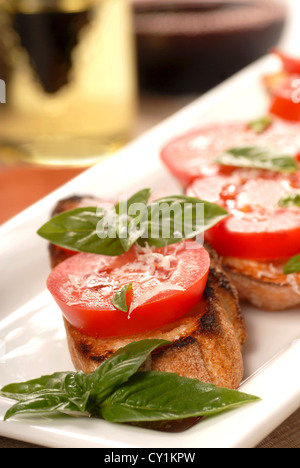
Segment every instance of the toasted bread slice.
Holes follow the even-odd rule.
[[[152,359],[147,365],[147,369],[169,372],[174,372],[182,376],[199,379],[200,381],[212,383],[218,386],[237,389],[242,381],[244,371],[242,353],[242,347],[246,338],[245,323],[239,306],[238,297],[234,288],[226,275],[217,263],[215,258],[212,262],[204,299],[194,310],[175,322],[161,328],[131,336],[116,337],[99,339],[84,335],[64,320],[71,358],[76,369],[89,373],[93,371],[107,358],[112,355],[115,351],[133,341],[148,339],[164,339],[172,343],[152,355]]]
[[[68,211],[79,208],[83,207],[98,206],[103,200],[96,197],[90,196],[79,196],[75,195],[59,201],[55,207],[52,213],[52,216],[55,216],[66,211]]]
[[[238,388],[243,377],[244,370],[243,366],[242,347],[246,339],[246,329],[244,320],[240,307],[237,291],[227,275],[221,267],[216,253],[207,245],[211,259],[211,267],[204,297],[200,304],[191,312],[178,320],[161,328],[131,336],[115,337],[99,339],[85,335],[75,328],[64,318],[64,321],[71,358],[76,369],[89,373],[93,371],[106,359],[120,348],[133,341],[157,338],[169,341],[169,345],[153,353],[151,362],[146,363],[149,369],[167,372],[174,372],[182,376],[198,379],[203,382],[209,382],[221,387]],[[88,197],[84,200],[79,196],[59,202],[53,213],[54,214],[81,206],[92,198]],[[53,267],[73,254],[58,247],[50,246],[50,253],[51,263]],[[97,199],[92,200],[97,203]]]
[[[280,311],[289,309],[300,304],[300,274],[284,275],[283,270],[284,262],[262,262],[225,257],[220,260],[223,267],[230,277],[238,291],[240,300],[249,302],[256,307],[269,311]]]

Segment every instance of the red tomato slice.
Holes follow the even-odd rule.
[[[182,185],[186,188],[195,179],[219,174],[232,172],[232,169],[221,167],[213,163],[215,158],[228,149],[239,146],[256,145],[271,146],[284,150],[286,155],[287,150],[293,154],[298,154],[300,149],[300,128],[299,124],[293,124],[275,118],[273,123],[264,133],[258,134],[250,129],[248,123],[230,123],[211,125],[204,127],[176,138],[164,147],[161,153],[161,157],[164,163],[175,177],[179,180]]]
[[[84,334],[96,337],[120,336],[136,334],[157,328],[172,322],[192,310],[202,298],[206,285],[210,263],[209,255],[204,248],[195,242],[189,241],[153,251],[149,249],[133,248],[119,257],[109,257],[91,254],[77,254],[59,265],[51,273],[48,280],[48,288],[68,321]],[[112,299],[118,290],[129,283],[133,283],[133,289],[127,294],[128,314],[113,307]]]
[[[278,55],[282,62],[284,70],[289,73],[292,74],[299,74],[300,76],[300,59],[291,56],[276,48],[272,51],[277,55]]]
[[[219,204],[228,210],[231,215],[206,233],[206,241],[210,243],[220,255],[240,258],[260,260],[271,260],[292,257],[300,252],[300,208],[295,207],[289,208],[281,208],[277,202],[291,193],[300,193],[300,173],[290,175],[274,174],[262,171],[249,171],[236,170],[230,177],[220,176],[197,180],[187,189],[188,196],[193,196]]]
[[[300,122],[300,75],[291,75],[279,86],[273,91],[270,108],[270,113],[285,120],[293,122]]]

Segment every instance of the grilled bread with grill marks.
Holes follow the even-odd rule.
[[[107,358],[112,355],[115,351],[133,341],[148,339],[164,339],[172,343],[152,354],[152,360],[148,364],[148,369],[167,372],[174,372],[179,375],[191,378],[196,378],[203,382],[209,382],[221,387],[238,388],[243,377],[243,370],[242,347],[246,338],[245,323],[240,309],[236,292],[226,275],[213,259],[205,294],[205,297],[197,307],[191,312],[177,321],[158,329],[132,336],[97,339],[83,334],[64,320],[71,357],[76,369],[89,373],[93,371]]]
[[[171,344],[155,351],[152,355],[151,361],[147,362],[147,369],[168,372],[174,372],[179,375],[191,378],[196,378],[203,382],[213,383],[218,386],[236,389],[241,383],[244,371],[242,353],[242,347],[246,338],[245,324],[239,304],[238,294],[228,276],[220,266],[216,253],[207,246],[211,257],[211,267],[204,297],[197,307],[188,314],[176,321],[158,329],[130,336],[103,338],[95,338],[85,335],[64,320],[70,354],[74,365],[76,369],[89,373],[95,370],[100,364],[117,350],[133,341],[156,338],[168,340]],[[54,265],[68,258],[68,252],[58,248],[55,252],[50,248],[51,264]],[[60,203],[60,208],[69,207],[70,203],[66,200]],[[72,199],[72,207],[78,202],[82,203],[82,199]],[[57,207],[53,214],[58,212]]]

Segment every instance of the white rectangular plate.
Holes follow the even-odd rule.
[[[121,193],[129,195],[141,188],[147,187],[170,194],[179,193],[180,187],[160,162],[159,155],[160,148],[173,137],[208,121],[220,121],[258,118],[266,112],[267,100],[261,81],[262,74],[277,69],[279,63],[272,57],[266,57],[240,73],[126,147],[112,157],[97,165],[10,221],[0,229],[1,258],[0,263],[0,293],[1,301],[0,324],[0,386],[15,381],[22,381],[57,371],[72,370],[61,315],[45,287],[45,282],[50,270],[46,243],[36,235],[37,229],[48,219],[52,209],[59,199],[75,194],[92,194],[109,198]],[[200,423],[184,432],[175,434],[156,432],[144,429],[112,424],[100,420],[61,418],[37,418],[29,417],[3,422],[3,417],[11,402],[0,398],[0,435],[50,447],[87,448],[95,447],[110,448],[220,448],[251,448],[258,443],[300,406],[300,378],[299,367],[300,345],[300,309],[273,314],[246,306],[244,310],[249,337],[244,350],[245,378],[241,390],[262,397],[261,402],[238,409]]]

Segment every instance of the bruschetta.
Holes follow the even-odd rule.
[[[108,336],[96,336],[92,327],[73,321],[66,309],[63,318],[71,357],[76,369],[89,373],[94,371],[102,362],[120,348],[133,341],[155,338],[163,338],[171,343],[158,353],[154,353],[147,365],[149,369],[167,372],[174,372],[181,376],[194,378],[220,386],[234,389],[238,388],[242,380],[244,372],[242,349],[247,336],[246,328],[236,289],[229,277],[219,263],[218,257],[208,244],[204,249],[210,260],[208,274],[201,299],[183,315],[157,327],[149,327],[137,333],[118,333],[108,332]],[[72,263],[78,263],[81,255],[56,246],[50,245],[50,261],[54,274],[51,281],[50,291],[56,288],[56,281],[64,282],[63,278],[69,278],[72,270]],[[99,203],[103,201],[96,198],[76,196],[59,202],[52,214],[55,215],[76,207]],[[200,278],[202,272],[198,270],[195,275]],[[76,283],[76,278],[72,277],[71,281]]]
[[[182,183],[187,195],[208,200],[223,206],[232,215],[206,233],[206,239],[218,253],[222,265],[237,288],[241,300],[245,300],[257,307],[271,311],[281,311],[300,304],[300,273],[284,274],[284,267],[288,260],[300,252],[300,184],[299,158],[300,148],[300,124],[285,122],[270,115],[257,121],[236,123],[223,123],[205,126],[175,138],[164,147],[161,154],[162,160],[175,177]]]

